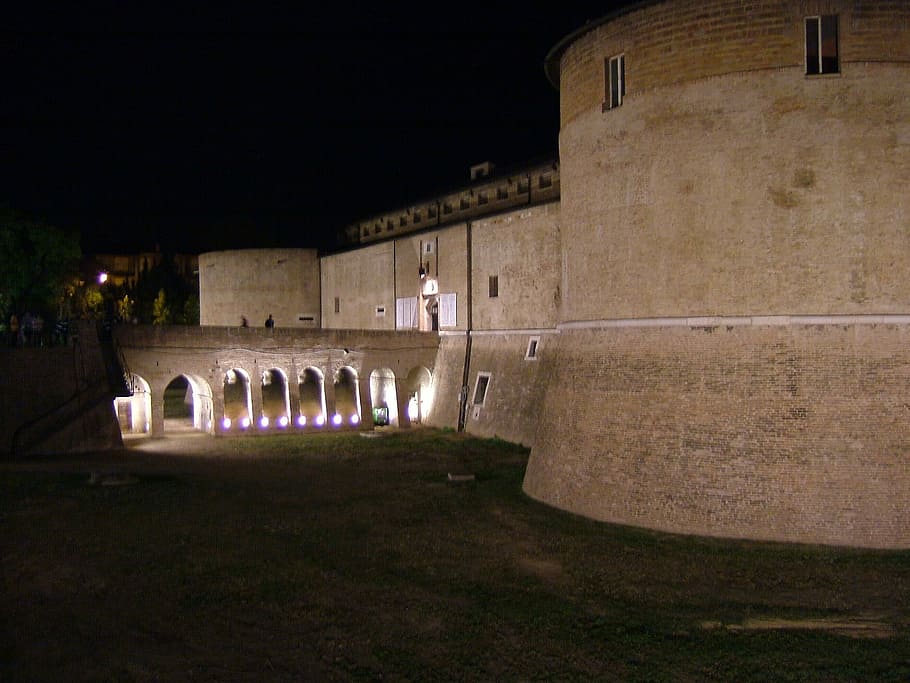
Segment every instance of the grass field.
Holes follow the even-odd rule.
[[[221,438],[201,436],[142,441],[117,454],[2,463],[0,467],[0,554],[2,561],[0,681],[610,680],[646,681],[902,681],[910,679],[910,552],[883,552],[680,537],[592,522],[540,505],[520,492],[528,452],[511,444],[424,429],[365,438],[355,434]],[[132,477],[102,480],[123,485],[90,485],[90,475],[115,471]],[[476,475],[474,481],[448,482],[448,473]]]

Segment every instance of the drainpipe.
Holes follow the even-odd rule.
[[[470,363],[472,343],[472,221],[466,221],[466,270],[467,274],[466,319],[466,332],[465,355],[463,367],[463,380],[459,398],[459,413],[457,431],[462,433],[465,429],[468,398],[468,384],[470,376]]]

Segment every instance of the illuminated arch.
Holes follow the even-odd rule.
[[[326,409],[324,383],[324,376],[320,370],[312,366],[304,369],[298,378],[298,386],[300,401],[300,417],[304,418],[299,422],[300,426],[311,425],[319,425],[324,422],[327,416]]]
[[[426,367],[418,366],[411,369],[404,384],[408,397],[408,418],[411,423],[420,423],[425,421],[431,410],[434,394],[432,386],[432,375]]]
[[[332,417],[333,423],[355,425],[359,424],[361,419],[361,406],[357,373],[353,368],[346,366],[339,369],[335,375],[334,381],[335,395],[335,412]]]
[[[380,425],[385,424],[399,425],[398,405],[396,385],[396,379],[393,371],[388,368],[376,368],[370,375],[370,396],[373,409],[374,424]]]
[[[115,398],[114,407],[122,433],[139,434],[149,434],[151,430],[151,419],[152,413],[150,384],[139,375],[131,374],[130,381],[132,396]]]
[[[262,372],[261,384],[262,398],[262,413],[260,425],[264,427],[268,426],[287,427],[290,421],[290,404],[287,378],[284,372],[278,368],[271,368]]]
[[[207,433],[213,432],[213,400],[211,387],[205,379],[196,375],[188,374],[180,374],[172,379],[166,386],[164,390],[164,417],[165,431],[176,431],[190,429]]]
[[[222,425],[224,429],[237,428],[245,429],[250,426],[252,419],[252,404],[250,386],[250,377],[244,370],[237,368],[232,368],[225,373],[223,385],[224,411],[224,418]]]

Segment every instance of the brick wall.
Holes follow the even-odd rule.
[[[873,62],[888,60],[910,62],[910,5],[900,0],[805,0],[798,2],[782,0],[718,0],[708,3],[697,0],[677,0],[650,4],[596,27],[573,42],[563,52],[560,66],[561,118],[563,126],[594,106],[600,106],[604,98],[604,59],[625,52],[627,94],[632,97],[656,88],[723,74],[791,67],[804,68],[804,17],[822,14],[838,14],[842,63]]]
[[[562,178],[561,222],[566,262],[565,320],[588,320],[656,316],[846,313],[903,313],[910,298],[910,281],[902,275],[910,266],[910,250],[904,236],[910,224],[910,99],[907,95],[910,65],[850,64],[839,77],[806,79],[797,69],[725,76],[657,90],[629,99],[619,108],[602,113],[598,106],[561,130]]]
[[[204,326],[240,325],[242,317],[246,317],[250,326],[261,327],[270,313],[277,326],[319,328],[320,284],[318,253],[315,249],[245,249],[232,251],[210,252],[199,256],[200,323]]]
[[[910,547],[910,510],[905,503],[910,484],[910,425],[907,398],[910,391],[910,329],[905,325],[815,325],[811,326],[661,327],[563,330],[557,346],[559,377],[548,383],[541,423],[525,481],[525,490],[537,499],[593,518],[683,533],[876,547]]]

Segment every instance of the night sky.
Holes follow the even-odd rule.
[[[192,252],[269,246],[331,248],[338,230],[351,222],[467,184],[469,165],[489,160],[506,169],[557,155],[558,94],[542,73],[545,54],[567,33],[617,8],[617,2],[551,4],[510,2],[508,6],[428,3],[415,7],[389,3],[335,3],[321,9],[297,2],[280,5],[253,3],[185,6],[174,13],[137,8],[113,11],[76,4],[70,15],[13,16],[0,34],[3,66],[0,203],[80,234],[84,253],[153,250]]]

